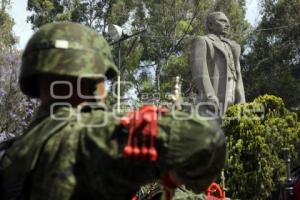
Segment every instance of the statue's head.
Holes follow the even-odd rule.
[[[222,12],[213,12],[209,14],[206,19],[206,28],[209,33],[212,33],[218,35],[226,35],[229,31],[230,27],[230,23],[229,20],[226,15]]]

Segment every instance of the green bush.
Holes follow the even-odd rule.
[[[281,98],[269,95],[256,98],[253,102],[236,105],[230,107],[223,122],[223,126],[227,139],[227,146],[228,152],[227,165],[225,171],[226,181],[226,185],[229,189],[226,195],[234,199],[253,199],[257,200],[268,199],[278,199],[279,189],[285,180],[286,174],[286,166],[284,161],[282,148],[286,147],[290,148],[292,157],[292,166],[296,166],[299,164],[300,124],[297,120],[297,114],[287,110]]]

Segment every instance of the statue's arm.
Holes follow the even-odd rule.
[[[199,95],[204,95],[204,99],[209,100],[213,99],[214,100],[218,102],[218,100],[212,85],[208,70],[207,57],[207,45],[205,39],[202,37],[197,37],[193,39],[191,46],[191,50],[190,61],[192,72],[193,82],[197,90]]]
[[[237,49],[238,60],[236,68],[237,72],[237,79],[236,96],[236,103],[244,103],[245,101],[245,94],[243,82],[241,71],[240,61],[239,61],[241,53],[241,49],[240,45],[237,44],[236,50]]]

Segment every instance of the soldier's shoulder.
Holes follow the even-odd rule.
[[[88,130],[96,128],[101,128],[107,126],[115,126],[118,122],[112,113],[113,112],[106,111],[105,108],[96,106],[92,107],[82,107],[80,106],[76,108],[67,106],[63,106],[56,109],[52,108],[40,111],[37,113],[36,118],[31,124],[27,131],[25,132],[23,140],[32,141],[43,140],[43,142],[45,138],[49,138],[55,135],[64,135],[75,134],[75,132],[81,132],[82,129]]]
[[[76,120],[77,124],[79,124],[84,127],[97,127],[114,126],[120,124],[120,116],[117,114],[113,112],[109,111],[105,108],[101,107],[97,107],[95,108],[91,108],[90,110],[86,111],[77,110],[76,113]]]
[[[193,129],[194,128],[200,128],[204,130],[209,130],[209,132],[215,132],[220,129],[220,126],[213,120],[207,120],[199,115],[198,113],[194,112],[185,112],[179,111],[175,110],[177,111],[171,111],[163,117],[160,121],[169,125],[174,125],[173,128],[175,128],[175,127],[184,129],[188,127]]]

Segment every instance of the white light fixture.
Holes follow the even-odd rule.
[[[123,35],[123,31],[121,27],[117,25],[113,24],[109,24],[108,29],[108,34],[113,41],[116,42],[118,41],[119,46],[118,49],[118,68],[120,71],[121,59],[121,42],[120,38],[121,39]],[[120,113],[120,93],[121,91],[120,84],[121,78],[119,73],[118,75],[117,86],[117,112]]]
[[[120,40],[123,34],[123,30],[120,26],[113,24],[109,24],[108,29],[108,34],[111,38],[113,41],[117,41]]]
[[[113,41],[114,42],[109,44],[113,45],[111,44],[118,44],[118,68],[120,71],[121,65],[121,42],[132,37],[140,34],[146,31],[146,29],[142,30],[131,35],[127,35],[120,26],[113,24],[109,24],[108,27],[108,32],[107,32],[109,36]],[[120,97],[121,89],[120,85],[121,79],[120,74],[119,72],[117,79],[118,77],[117,84],[118,84],[117,91],[117,112],[120,113]]]

